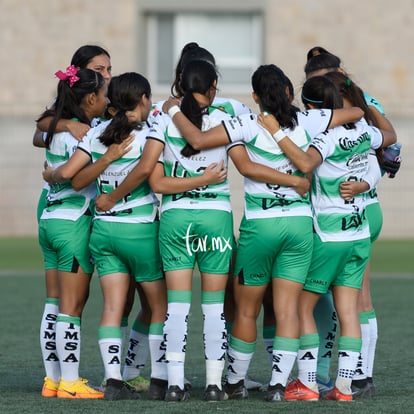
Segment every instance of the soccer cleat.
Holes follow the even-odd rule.
[[[248,398],[248,392],[243,380],[240,380],[240,381],[234,384],[226,383],[224,385],[224,390],[227,394],[229,399],[234,399],[239,400]]]
[[[125,381],[111,378],[106,381],[106,385],[104,395],[104,400],[135,400],[140,399],[140,394],[131,386]]]
[[[372,391],[373,391],[372,387],[372,383],[371,383],[366,380],[361,380],[362,382],[353,381],[351,385],[352,396],[354,399],[357,398],[370,398],[373,396]]]
[[[273,385],[269,385],[267,390],[267,394],[265,398],[265,400],[271,402],[275,402],[284,401],[284,399],[285,387],[280,384],[277,384]]]
[[[189,400],[190,396],[189,392],[182,389],[178,386],[176,385],[172,385],[170,386],[169,386],[167,391],[165,395],[165,401],[170,402],[179,402]]]
[[[262,385],[259,389],[260,392],[267,392],[270,385],[270,383],[264,383],[266,384],[262,384]],[[289,383],[295,379],[291,376],[289,376],[287,382],[288,383]]]
[[[137,376],[137,377],[131,379],[125,380],[126,382],[138,392],[144,392],[148,391],[150,383],[150,381],[145,378],[141,376]]]
[[[286,386],[284,395],[285,401],[319,401],[319,393],[306,386],[298,379],[293,381],[292,381]]]
[[[44,380],[43,389],[42,387],[41,395],[48,398],[57,396],[57,391],[59,383],[54,381],[50,378],[45,376]]]
[[[248,375],[247,375],[244,381],[244,384],[247,390],[260,390],[263,385],[263,384],[255,380]]]
[[[334,385],[331,379],[330,379],[326,382],[320,381],[322,380],[317,379],[316,381],[318,386],[319,393],[322,398],[329,392],[333,389]]]
[[[58,398],[83,399],[100,399],[104,398],[104,393],[93,388],[87,385],[88,381],[82,378],[77,379],[79,380],[70,381],[66,381],[61,379],[58,387],[57,394]]]
[[[345,394],[341,392],[335,387],[334,388],[324,396],[325,400],[347,401],[353,401],[352,394]]]
[[[228,400],[228,398],[229,398],[227,394],[224,390],[220,390],[218,386],[216,385],[208,385],[206,389],[204,394],[205,400],[211,402]]]
[[[169,381],[156,378],[151,378],[150,380],[150,384],[148,390],[148,398],[151,400],[164,400],[168,387],[168,382]]]

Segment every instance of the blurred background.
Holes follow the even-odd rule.
[[[42,185],[43,150],[32,147],[32,140],[36,118],[54,99],[57,83],[54,73],[67,67],[75,50],[84,44],[98,44],[110,52],[114,75],[129,71],[139,71],[151,81],[154,101],[169,96],[175,66],[182,48],[188,41],[195,41],[212,52],[216,59],[221,76],[219,80],[219,95],[240,100],[256,111],[256,107],[251,98],[250,76],[261,63],[273,63],[281,67],[292,81],[298,98],[304,78],[303,70],[307,51],[314,46],[322,46],[340,57],[344,68],[356,83],[381,102],[398,135],[398,140],[402,143],[403,166],[395,179],[384,177],[378,187],[384,215],[383,239],[414,239],[413,205],[414,201],[414,142],[411,137],[414,124],[414,78],[412,73],[414,36],[414,0],[400,0],[396,3],[388,0],[350,0],[343,2],[328,0],[211,0],[204,2],[189,0],[99,0],[0,0],[1,79],[0,108],[0,135],[1,139],[0,164],[0,212],[1,216],[0,237],[37,235],[36,208]],[[230,176],[236,229],[242,215],[243,207],[242,179],[231,167]]]

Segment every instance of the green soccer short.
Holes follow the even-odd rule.
[[[160,232],[160,249],[164,270],[168,271],[193,268],[197,262],[200,271],[204,273],[221,274],[228,273],[233,250],[233,220],[232,213],[220,210],[186,209],[171,209],[161,213]]]
[[[308,275],[303,289],[322,294],[327,292],[330,286],[344,286],[354,288],[361,289],[364,271],[370,256],[371,244],[370,238],[351,241],[337,242],[323,242],[315,232],[314,238],[313,255],[311,264]]]
[[[312,228],[312,217],[294,216],[291,217],[279,217],[247,220],[244,216],[240,226],[240,236],[237,251],[235,269],[235,275],[239,277],[239,283],[251,286],[260,286],[268,284],[272,278],[282,278],[304,284],[312,256],[313,237]]]
[[[75,221],[63,219],[41,219],[39,223],[39,243],[43,252],[45,269],[56,269],[66,272],[77,272],[77,263],[88,274],[92,274],[94,269],[89,248],[90,231],[92,216],[84,215]]]
[[[47,204],[47,198],[48,190],[45,188],[43,188],[41,194],[40,194],[37,206],[37,222],[39,223],[41,215],[42,215],[44,209],[46,208]]]
[[[371,242],[376,241],[381,231],[383,222],[383,216],[381,207],[379,203],[373,203],[366,206],[365,211],[366,216],[368,220],[371,237]]]
[[[162,279],[163,275],[159,251],[158,240],[159,222],[147,223],[123,223],[100,220],[94,220],[90,243],[90,248],[95,264],[98,276],[115,273],[127,273],[134,277],[137,282],[144,282]]]

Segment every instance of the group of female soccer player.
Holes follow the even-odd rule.
[[[38,126],[47,132],[36,136],[36,145],[46,146],[45,187],[39,202],[39,240],[45,260],[47,295],[40,336],[46,375],[42,393],[44,397],[73,398],[138,399],[143,389],[151,400],[186,401],[190,394],[184,370],[193,273],[196,263],[201,273],[206,401],[248,398],[245,380],[256,346],[256,320],[263,304],[270,329],[270,378],[265,399],[269,401],[330,399],[346,401],[373,393],[372,366],[364,343],[359,316],[370,303],[367,267],[372,242],[377,236],[367,210],[368,193],[372,195],[381,176],[376,154],[396,141],[395,131],[381,112],[367,105],[362,90],[341,70],[339,59],[322,48],[313,48],[305,69],[311,75],[303,86],[301,97],[305,112],[295,107],[291,80],[275,65],[261,65],[252,76],[253,99],[259,107],[258,116],[236,100],[216,97],[218,77],[214,56],[194,42],[183,47],[169,100],[152,105],[150,84],[141,74],[130,72],[111,77],[109,53],[95,46],[80,47],[67,70],[55,73],[59,80],[56,99],[52,106],[39,117]],[[89,292],[89,284],[94,268],[101,282],[104,304],[98,333],[105,378],[99,390],[79,376],[81,317]],[[234,237],[229,185],[227,177],[228,155],[244,179],[245,210],[237,242]],[[341,332],[338,342],[338,373],[334,384],[329,381],[329,358],[318,359],[318,350],[332,325],[336,309]],[[133,325],[128,341],[124,337],[125,321],[131,309],[135,287],[139,291],[142,308]],[[139,374],[149,354],[152,374],[148,385]],[[298,369],[298,379],[290,379],[296,361]],[[322,317],[312,317],[322,307]],[[360,295],[364,280],[366,294]],[[125,367],[121,369],[126,348]],[[226,379],[222,385],[226,361]]]

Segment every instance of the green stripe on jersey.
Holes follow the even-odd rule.
[[[365,211],[359,214],[355,213],[342,214],[338,213],[339,214],[329,213],[330,214],[319,213],[317,217],[317,222],[320,229],[323,233],[330,234],[343,234],[347,231],[351,231],[362,230],[368,226],[368,222],[365,217]]]
[[[251,211],[263,210],[267,210],[271,208],[278,208],[282,209],[288,206],[291,208],[307,206],[309,205],[309,198],[303,198],[299,196],[295,198],[277,197],[276,195],[273,197],[269,197],[269,194],[251,194],[245,193],[246,210]]]
[[[69,153],[66,149],[66,152],[63,154],[56,154],[52,153],[48,150],[46,150],[46,160],[47,160],[49,164],[59,164],[64,162],[68,160],[69,158]]]

